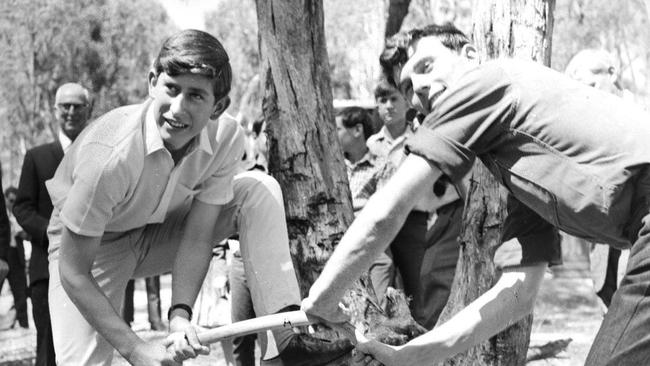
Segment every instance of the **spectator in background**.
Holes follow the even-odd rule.
[[[8,249],[6,258],[9,266],[8,281],[13,295],[14,301],[15,314],[14,325],[16,320],[21,327],[28,328],[27,294],[27,281],[25,267],[25,254],[23,240],[26,239],[26,234],[21,229],[12,213],[12,210],[16,199],[17,191],[16,187],[10,186],[4,192],[7,213],[10,223],[10,244]],[[0,281],[0,290],[4,282]]]
[[[434,187],[440,199],[440,204],[437,209],[422,206],[415,209],[409,214],[401,229],[386,252],[392,254],[392,260],[402,280],[405,292],[411,299],[409,305],[413,317],[419,324],[428,329],[433,328],[448,299],[459,253],[456,238],[459,236],[463,204],[456,190],[444,188],[445,184],[437,183]],[[404,149],[406,139],[412,137],[417,126],[406,117],[415,111],[409,109],[408,102],[398,89],[382,77],[375,88],[375,97],[378,113],[384,124],[380,131],[369,138],[367,144],[370,152],[385,160],[385,167],[381,177],[380,186],[384,184],[402,163],[406,156]]]
[[[5,278],[9,272],[8,258],[8,251],[10,246],[10,242],[11,232],[9,219],[7,213],[3,190],[2,187],[1,170],[0,166],[0,195],[2,195],[0,202],[0,282],[4,282]]]
[[[361,107],[347,107],[339,112],[336,118],[337,135],[343,151],[354,211],[355,215],[362,209],[370,196],[375,192],[382,173],[386,166],[384,159],[371,153],[365,141],[372,135],[372,123],[371,116]],[[370,267],[370,277],[380,305],[385,308],[386,302],[385,293],[389,286],[395,287],[395,271],[389,248],[379,256]]]
[[[268,149],[266,131],[266,123],[264,118],[265,117],[261,116],[252,123],[252,128],[253,136],[252,134],[254,164],[253,169],[257,169],[268,173]]]
[[[622,97],[624,96],[624,91],[620,84],[617,63],[613,55],[604,50],[585,49],[573,56],[566,67],[565,74],[577,81],[600,90]],[[563,243],[567,242],[571,245],[587,245],[591,247],[589,258],[592,278],[594,282],[594,288],[605,309],[609,308],[614,293],[618,287],[619,277],[619,262],[622,258],[626,262],[629,255],[629,250],[624,251],[607,245],[594,243],[584,239],[578,238],[562,232],[561,235]]]
[[[378,114],[383,123],[383,127],[378,132],[367,139],[367,145],[371,153],[385,159],[393,169],[399,166],[404,158],[403,147],[404,149],[404,141],[414,133],[416,126],[406,119],[409,108],[408,103],[399,91],[383,78],[377,83],[374,92]]]
[[[88,123],[92,110],[92,101],[89,91],[78,83],[67,83],[60,86],[56,92],[54,105],[55,117],[59,127],[57,138],[52,142],[37,146],[27,151],[23,163],[15,206],[13,212],[19,224],[30,235],[32,247],[29,269],[30,292],[32,303],[32,312],[36,329],[36,366],[55,366],[55,356],[52,338],[51,324],[48,306],[48,288],[49,284],[48,263],[48,254],[49,242],[46,232],[53,206],[44,182],[52,178],[65,152]]]
[[[162,331],[166,329],[166,327],[161,318],[160,287],[160,276],[145,277],[145,285],[147,296],[147,304],[148,320],[150,325],[150,329],[156,331]],[[134,300],[135,280],[132,279],[128,281],[125,292],[123,311],[123,318],[131,326],[134,320]]]
[[[592,87],[618,96],[622,96],[623,90],[620,84],[617,63],[614,57],[608,52],[604,50],[590,49],[584,49],[573,56],[566,67],[565,74],[575,80]]]

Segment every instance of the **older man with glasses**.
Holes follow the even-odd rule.
[[[37,332],[37,342],[36,366],[55,365],[55,358],[48,305],[48,288],[49,282],[48,263],[48,250],[49,244],[46,232],[53,206],[44,182],[52,178],[67,149],[86,126],[90,118],[92,110],[92,99],[88,90],[78,83],[66,83],[59,87],[55,95],[54,114],[60,128],[57,137],[54,141],[29,149],[24,158],[17,196],[13,212],[20,226],[31,236],[32,248],[29,269],[29,282],[33,307],[32,311]]]

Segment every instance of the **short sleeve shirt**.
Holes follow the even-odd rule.
[[[400,166],[406,156],[404,152],[405,140],[413,135],[413,129],[411,125],[407,124],[405,132],[400,136],[393,139],[385,126],[381,128],[379,132],[369,137],[366,143],[371,153],[385,160],[390,165],[393,170]]]
[[[385,161],[381,158],[369,152],[367,152],[360,160],[355,163],[351,162],[345,158],[346,169],[351,193],[354,213],[356,213],[363,208],[371,195],[377,190],[378,182],[381,178],[381,174],[382,170],[385,166]]]
[[[149,103],[119,108],[108,113],[86,128],[70,147],[53,178],[46,183],[54,208],[49,230],[51,249],[58,248],[60,231],[55,229],[59,224],[78,234],[89,236],[101,236],[106,232],[124,232],[150,224],[163,222],[169,213],[179,210],[187,210],[194,199],[210,204],[219,205],[227,203],[233,198],[233,178],[239,169],[244,150],[244,133],[233,118],[223,117],[216,121],[210,121],[197,137],[193,140],[185,156],[175,165],[170,153],[164,146]]]
[[[436,101],[431,112],[413,137],[406,142],[408,150],[429,160],[455,183],[470,170],[476,156],[483,161],[494,176],[509,190],[517,204],[510,205],[515,212],[506,224],[509,234],[534,246],[545,245],[556,236],[550,232],[556,227],[573,235],[626,248],[636,235],[632,224],[637,202],[648,197],[647,187],[639,187],[638,181],[648,182],[650,159],[650,117],[638,108],[616,97],[573,81],[559,73],[535,63],[516,60],[498,60],[488,62],[466,73]],[[527,244],[522,243],[525,258]],[[536,234],[532,236],[531,228],[536,228]]]

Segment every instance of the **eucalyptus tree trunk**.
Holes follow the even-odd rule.
[[[353,219],[353,213],[343,157],[335,130],[328,60],[323,27],[323,9],[321,1],[257,0],[257,12],[264,68],[262,78],[265,90],[263,109],[266,121],[269,144],[269,171],[279,182],[283,190],[288,225],[291,250],[297,270],[303,297],[315,280],[336,244]]]
[[[262,80],[264,87],[263,112],[266,120],[269,145],[269,171],[279,182],[283,190],[291,252],[298,277],[302,296],[306,296],[311,285],[320,273],[334,248],[353,219],[353,213],[346,170],[335,129],[328,63],[323,24],[323,7],[320,1],[262,0],[256,2],[263,63]],[[384,342],[401,343],[419,334],[421,330],[410,317],[399,316],[392,323],[401,331],[395,332],[389,327],[381,326],[389,318],[376,304],[376,296],[367,275],[361,278],[346,298],[352,310],[353,323]],[[405,299],[397,297],[397,308],[392,314],[403,314],[408,307]],[[331,332],[321,336],[334,338],[340,336]],[[345,364],[348,360],[339,360],[335,364]]]
[[[388,38],[395,34],[399,32],[405,18],[408,13],[411,0],[389,0],[388,15],[386,22],[385,32],[384,37]]]
[[[481,163],[477,162],[472,174],[470,189],[463,219],[463,231],[459,239],[461,251],[454,282],[448,303],[441,317],[440,323],[447,320],[493,286],[498,277],[493,261],[495,251],[502,244],[502,230],[506,215],[505,204],[506,194],[490,173]],[[509,56],[535,60],[546,65],[550,64],[554,0],[481,0],[475,2],[473,13],[473,38],[481,60]],[[449,360],[446,365],[499,365],[508,366],[525,364],[532,320],[532,314],[492,338]]]

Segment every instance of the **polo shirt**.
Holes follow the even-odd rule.
[[[122,107],[109,112],[85,129],[70,147],[52,179],[46,182],[54,207],[49,229],[51,251],[59,247],[61,225],[78,234],[88,236],[101,236],[106,232],[124,232],[151,224],[163,222],[169,214],[178,210],[187,210],[194,199],[210,204],[219,205],[227,203],[233,198],[233,177],[239,170],[241,158],[244,152],[244,133],[233,118],[223,117],[216,121],[210,121],[197,137],[192,140],[185,156],[175,165],[170,153],[164,146],[153,113],[150,99],[143,104]]]
[[[636,238],[642,216],[648,212],[646,201],[650,193],[650,116],[635,106],[615,96],[581,84],[557,72],[532,62],[502,59],[488,62],[467,72],[435,101],[432,110],[414,136],[407,141],[407,150],[428,160],[455,183],[471,169],[474,159],[478,156],[491,172],[510,192],[509,215],[506,225],[506,237],[517,237],[522,244],[525,262],[556,259],[560,240],[553,231],[555,227],[573,235],[622,248],[629,247]]]

